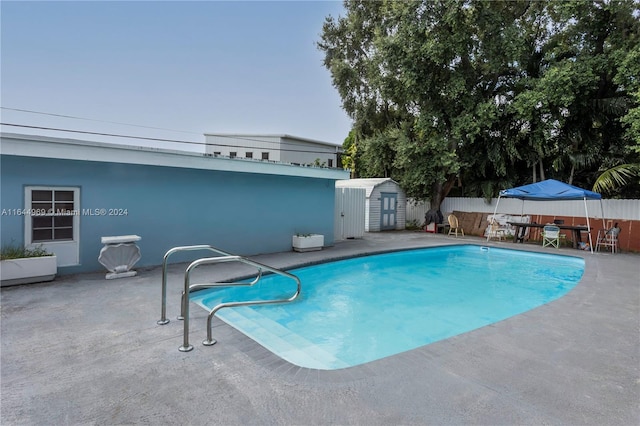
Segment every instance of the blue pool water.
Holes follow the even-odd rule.
[[[350,259],[291,270],[302,281],[302,294],[296,301],[286,304],[226,308],[219,311],[217,316],[281,357],[298,366],[327,370],[350,367],[399,353],[491,324],[532,309],[563,296],[577,284],[584,272],[583,258],[465,245],[403,251]],[[251,300],[287,296],[293,293],[295,284],[292,280],[273,275],[264,277],[257,286],[206,290],[195,293],[190,299],[209,310],[222,301]]]

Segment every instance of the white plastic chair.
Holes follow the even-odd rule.
[[[506,236],[505,229],[501,228],[500,224],[492,217],[490,220],[489,226],[487,230],[487,241],[491,241],[491,238],[495,238],[499,241],[506,240]]]

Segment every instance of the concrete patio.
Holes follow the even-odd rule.
[[[170,266],[167,312],[171,322],[163,327],[155,323],[160,318],[161,268],[139,270],[135,277],[107,281],[102,273],[58,277],[54,282],[1,288],[1,425],[109,425],[132,424],[171,425],[236,425],[259,424],[305,425],[330,424],[381,425],[411,424],[472,425],[639,425],[640,417],[640,254],[593,254],[571,249],[542,249],[539,245],[492,242],[491,246],[585,257],[586,269],[582,281],[564,297],[520,315],[480,329],[363,365],[331,372],[299,368],[283,360],[219,320],[214,319],[214,336],[219,343],[209,348],[199,344],[206,334],[206,312],[194,305],[191,309],[191,353],[177,351],[182,342],[182,322],[176,320],[185,264]],[[324,260],[393,249],[464,243],[488,245],[483,239],[472,237],[457,238],[419,232],[367,233],[363,239],[344,241],[318,252],[274,254],[252,257],[259,262],[282,268]],[[224,264],[200,269],[196,274],[210,281],[240,276],[246,271],[240,264]]]

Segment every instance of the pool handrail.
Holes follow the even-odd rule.
[[[215,252],[224,256],[234,256],[231,254],[223,251],[211,245],[191,245],[189,246],[181,246],[175,247],[167,251],[163,257],[162,270],[162,286],[161,315],[161,319],[157,321],[157,325],[164,325],[169,323],[171,321],[166,316],[166,303],[167,281],[167,273],[168,259],[173,254],[182,251],[189,251],[206,250]],[[179,316],[178,319],[182,319]]]
[[[286,303],[294,301],[301,293],[301,280],[296,276],[287,272],[272,268],[257,262],[253,262],[254,266],[259,267],[261,272],[264,269],[279,275],[293,279],[296,283],[296,292],[288,298],[283,299],[263,300],[246,301],[238,302],[230,302],[220,303],[211,310],[207,318],[207,339],[202,342],[204,346],[210,346],[216,343],[216,340],[212,338],[212,320],[215,314],[221,309],[228,307],[234,307],[252,305]],[[253,285],[260,279],[257,279],[247,285]],[[223,283],[217,283],[213,286],[223,285]]]
[[[197,290],[216,287],[221,286],[226,286],[230,287],[235,286],[251,286],[258,283],[262,276],[262,269],[258,269],[258,273],[252,282],[217,282],[211,283],[189,284],[189,293]],[[183,301],[185,300],[181,299],[181,311],[180,316],[177,317],[178,320],[184,320],[184,312],[182,311]],[[184,298],[185,294],[183,290],[182,294],[182,298]]]
[[[258,282],[263,270],[267,271],[293,279],[296,283],[296,292],[288,298],[284,299],[262,300],[222,303],[213,308],[208,317],[207,322],[207,340],[203,341],[203,344],[208,346],[217,343],[211,337],[211,323],[213,315],[220,309],[227,307],[253,305],[263,304],[286,303],[295,300],[301,292],[301,283],[298,277],[287,272],[251,260],[241,256],[231,255],[218,257],[204,258],[195,260],[187,267],[184,277],[184,290],[182,296],[182,310],[184,324],[183,345],[178,349],[182,352],[187,352],[192,350],[193,346],[189,344],[189,293],[194,289],[228,286],[241,286],[239,285],[251,286]],[[214,283],[190,285],[191,272],[202,265],[225,262],[236,261],[256,267],[259,271],[258,278],[250,283]]]

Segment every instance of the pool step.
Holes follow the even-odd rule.
[[[224,309],[216,313],[221,319],[257,342],[275,354],[288,361],[301,367],[325,370],[350,367],[351,366],[298,334],[292,332],[278,323],[262,315],[255,309],[246,306],[235,308]]]

